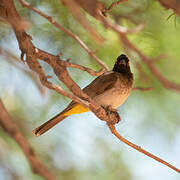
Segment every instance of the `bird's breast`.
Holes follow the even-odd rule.
[[[94,100],[100,105],[108,106],[112,106],[111,107],[116,109],[118,107],[122,104],[123,104],[125,100],[126,100],[130,93],[131,89],[124,88],[118,89],[120,88],[116,89],[118,88],[113,88],[103,93],[102,94],[95,97],[94,96]]]

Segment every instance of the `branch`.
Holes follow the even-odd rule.
[[[155,89],[151,87],[144,88],[146,87],[134,87],[133,90],[145,91],[149,91]]]
[[[0,0],[0,15],[9,22],[13,29],[15,33],[16,37],[18,41],[19,47],[22,53],[21,56],[22,61],[25,54],[26,56],[26,62],[30,69],[38,73],[41,83],[47,87],[56,91],[61,94],[70,98],[86,107],[88,107],[98,118],[107,122],[112,121],[115,123],[119,121],[119,117],[115,114],[108,115],[104,109],[98,105],[80,89],[80,87],[72,80],[67,71],[65,66],[61,66],[58,62],[63,62],[58,57],[52,59],[53,55],[49,59],[50,54],[40,50],[35,47],[31,41],[33,39],[28,35],[23,28],[23,26],[19,26],[21,23],[21,18],[17,12],[14,5],[13,0]],[[11,128],[11,125],[7,123],[7,120],[3,122],[3,126],[17,141],[22,148],[30,163],[32,168],[34,172],[45,176],[45,178],[49,180],[53,180],[54,178],[37,158],[15,125],[12,131],[7,128]],[[52,83],[47,80],[48,79],[42,68],[37,60],[38,57],[43,59],[47,62],[49,62],[58,78],[74,93],[72,94],[65,91],[60,87]],[[46,58],[42,56],[46,54]],[[6,122],[7,124],[9,126],[6,126]],[[2,122],[2,117],[1,120]]]
[[[0,48],[0,55],[2,55],[8,58],[6,60],[11,64],[19,69],[20,69],[33,81],[34,81],[37,87],[41,93],[42,94],[44,95],[45,93],[45,89],[40,82],[38,77],[36,73],[27,68],[24,64],[21,63],[20,59],[17,58],[17,56],[15,56],[12,52],[4,50],[5,49],[1,50]]]
[[[64,5],[67,6],[69,10],[77,21],[81,24],[84,28],[98,44],[102,44],[104,41],[104,40],[98,32],[94,30],[92,26],[90,24],[88,19],[83,14],[80,10],[81,4],[83,4],[83,1],[80,1],[80,4],[78,4],[78,0],[74,1],[76,0],[61,0]]]
[[[24,55],[26,55],[26,61],[29,68],[37,73],[38,73],[40,80],[42,84],[51,89],[55,90],[63,95],[68,97],[84,106],[89,108],[98,118],[104,121],[108,122],[110,121],[117,122],[119,121],[119,117],[117,117],[117,114],[111,115],[113,114],[107,114],[104,108],[103,108],[97,104],[81,90],[79,86],[75,83],[69,75],[66,69],[66,66],[63,65],[63,63],[70,63],[68,62],[64,62],[58,57],[51,55],[48,53],[37,48],[33,45],[31,36],[28,35],[25,31],[21,25],[21,27],[17,26],[21,23],[21,18],[17,12],[14,5],[12,0],[0,0],[3,2],[1,8],[2,6],[2,11],[0,11],[0,15],[6,19],[11,25],[15,33],[16,37],[18,41],[19,47],[22,53],[21,54],[21,59],[23,60]],[[37,60],[37,58],[42,59],[45,61],[53,68],[54,72],[59,79],[60,80],[66,85],[73,94],[69,93],[65,91],[60,87],[54,84],[53,84],[47,80],[48,78]]]
[[[180,16],[180,4],[179,0],[167,0],[169,1],[165,0],[159,0],[159,1],[163,7],[164,6],[166,9],[170,9],[169,8],[174,10],[175,13]]]
[[[69,64],[69,62],[60,60],[59,58],[39,49],[36,52],[36,57],[46,62],[53,68],[54,72],[60,81],[62,81],[69,89],[74,95],[71,94],[61,89],[60,91],[60,87],[56,85],[54,85],[46,80],[45,75],[42,74],[42,72],[40,72],[39,66],[35,67],[36,68],[30,66],[30,68],[38,73],[40,77],[41,80],[42,78],[42,83],[49,88],[56,90],[57,92],[62,94],[63,95],[68,97],[82,105],[88,108],[100,119],[107,122],[112,121],[113,118],[115,123],[116,122],[119,121],[116,116],[111,115],[107,115],[104,109],[98,105],[80,89],[80,88],[72,79],[69,75],[66,69],[66,64]],[[29,66],[32,60],[31,58],[30,62],[27,58],[27,64],[28,62]]]
[[[95,55],[93,51],[91,51],[88,47],[79,37],[79,36],[71,32],[70,30],[66,29],[63,27],[50,16],[47,15],[39,10],[40,9],[35,8],[32,6],[27,2],[23,0],[19,0],[19,1],[23,7],[25,7],[35,12],[46,19],[52,24],[57,27],[57,28],[65,33],[69,36],[76,40],[80,45],[89,55],[90,56],[99,64],[106,70],[108,70],[108,69],[107,65],[103,62]]]
[[[180,91],[180,84],[175,83],[170,81],[165,77],[164,76],[158,69],[155,65],[154,62],[157,60],[154,60],[142,54],[142,52],[138,49],[131,43],[127,37],[126,33],[122,32],[118,25],[113,24],[102,16],[102,22],[104,25],[104,26],[109,28],[115,32],[119,35],[119,37],[125,46],[132,50],[132,51],[136,52],[141,59],[147,66],[152,73],[159,81],[164,87],[168,89],[173,90],[179,93]]]
[[[61,61],[60,64],[65,65],[63,66],[74,68],[79,69],[83,71],[85,71],[92,75],[93,76],[99,76],[103,74],[106,70],[104,69],[100,69],[99,71],[95,71],[89,68],[85,67],[84,66],[72,63],[66,61],[65,63],[65,61]]]
[[[132,143],[123,137],[117,132],[115,127],[113,126],[115,125],[108,125],[109,128],[112,133],[113,134],[121,141],[128,145],[129,146],[130,146],[140,152],[157,161],[165,165],[179,173],[180,173],[180,169],[177,168],[169,163],[154,155],[143,149],[139,146],[136,146],[138,145]]]
[[[44,51],[37,48],[36,49],[37,54],[36,52],[36,54],[38,58],[44,61],[49,64],[53,63],[52,62],[52,61],[56,61],[56,63],[57,63],[61,66],[63,66],[79,69],[87,72],[93,76],[98,76],[103,74],[106,70],[104,68],[98,71],[95,71],[91,69],[78,64],[71,63],[68,61],[66,61],[60,60],[60,56],[58,55],[59,56],[55,56],[49,53]]]
[[[120,33],[120,35],[119,33],[121,39],[124,44],[125,45],[130,49],[137,53],[141,59],[147,66],[151,72],[159,81],[165,88],[176,91],[176,92],[180,93],[180,84],[175,83],[170,81],[165,77],[164,76],[158,69],[155,65],[154,63],[156,60],[150,58],[142,54],[140,50],[135,47],[129,40],[125,34]]]
[[[38,74],[40,78],[41,82],[49,88],[51,88],[57,91],[57,92],[69,97],[79,103],[88,108],[100,119],[107,122],[108,126],[111,127],[120,120],[120,117],[115,113],[111,113],[113,114],[106,113],[105,109],[104,109],[98,105],[80,89],[80,88],[72,79],[69,75],[66,69],[66,66],[65,66],[59,63],[63,62],[59,59],[52,58],[48,58],[49,54],[41,50],[36,48],[31,41],[32,39],[25,31],[21,26],[20,29],[18,25],[21,20],[21,19],[15,8],[12,0],[1,0],[3,3],[2,8],[3,6],[3,11],[1,12],[3,17],[5,17],[7,20],[11,25],[12,26],[17,38],[19,45],[19,47],[22,53],[21,57],[23,58],[24,55],[26,55],[26,61],[29,67],[29,68],[38,73]],[[60,80],[69,88],[74,95],[71,94],[65,91],[60,87],[53,84],[47,81],[47,76],[46,76],[37,60],[37,58],[41,58],[48,63],[53,68],[54,72],[59,79]],[[44,53],[45,53],[47,57],[44,57],[40,56]],[[118,31],[114,26],[108,26],[110,27]],[[113,133],[117,135],[115,131],[111,128]],[[108,24],[105,20],[103,23],[108,25]],[[172,166],[168,166],[175,170]],[[129,145],[133,147],[133,146],[129,144]],[[138,150],[137,148],[134,149]]]
[[[120,4],[121,4],[128,1],[129,0],[118,0],[117,2],[113,2],[109,7],[102,10],[102,12],[105,16],[106,14],[107,13],[111,12],[114,7],[119,5]]]
[[[23,151],[34,173],[38,174],[48,180],[55,180],[55,178],[47,169],[44,165],[39,159],[22,134],[22,133],[15,123],[12,120],[10,116],[6,110],[1,100],[0,101],[0,126],[18,143],[20,147]]]
[[[152,61],[141,53],[128,39],[126,36],[126,33],[122,32],[118,27],[120,27],[111,23],[106,19],[102,16],[101,21],[104,25],[106,28],[110,28],[111,29],[118,34],[124,44],[130,49],[136,52],[141,58],[148,66],[150,69],[163,84],[164,85],[168,86],[168,88],[170,88],[174,90],[180,91],[180,86],[165,79],[165,77],[160,74],[160,73],[156,68],[153,63],[155,61]],[[119,135],[114,126],[115,125],[108,124],[108,121],[107,124],[109,127],[112,133],[119,139],[128,145],[140,152],[147,155],[148,156],[165,165],[179,173],[180,173],[180,169],[177,168],[163,160],[142,149],[142,148],[130,142],[121,136]]]

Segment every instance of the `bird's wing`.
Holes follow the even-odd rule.
[[[113,87],[114,87],[115,83],[116,83],[118,78],[117,73],[113,72],[114,71],[109,71],[98,77],[82,90],[88,95],[93,98],[94,97],[101,94],[107,90],[108,90]]]
[[[120,73],[117,74],[116,72],[110,71],[108,72],[107,72],[103,74],[98,77],[83,89],[83,90],[86,94],[92,98],[103,93],[105,91],[113,87],[115,86],[113,85],[117,82],[118,78],[118,74]],[[72,108],[75,104],[78,104],[74,101],[72,101],[65,110],[66,111],[67,111]]]
[[[117,75],[117,74],[112,72],[108,72],[98,77],[82,90],[88,95],[93,98],[94,97],[101,94],[107,90],[108,90],[113,87],[114,87],[114,85],[117,81],[118,76]],[[51,128],[64,119],[68,116],[70,116],[65,114],[75,107],[78,104],[74,101],[72,101],[68,106],[67,108],[66,108],[60,113],[53,118],[43,124],[37,128],[33,131],[36,136],[38,136],[44,133]]]

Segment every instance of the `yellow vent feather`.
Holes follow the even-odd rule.
[[[66,112],[62,115],[69,116],[74,114],[78,114],[82,113],[90,111],[89,110],[89,109],[79,104],[76,104],[76,105],[72,107],[69,111]]]

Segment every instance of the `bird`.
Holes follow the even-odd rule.
[[[129,60],[127,56],[123,54],[119,55],[121,56],[118,56],[116,61],[111,71],[108,71],[99,76],[83,89],[84,94],[85,93],[94,100],[94,102],[106,109],[110,111],[117,111],[117,108],[124,103],[124,102],[130,94],[132,90],[133,82],[133,74],[130,69]],[[80,114],[86,112],[90,111],[89,110],[88,108],[81,105],[74,101],[70,101],[72,102],[61,112],[51,119],[35,129],[33,132],[36,136],[40,136],[60,122],[69,116],[70,116],[74,114]]]

